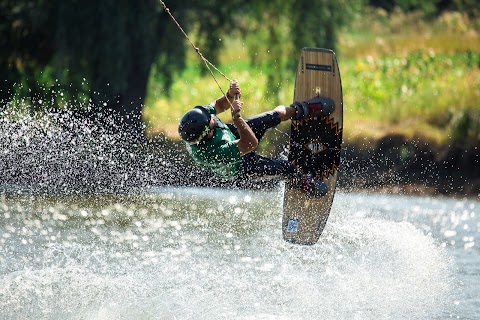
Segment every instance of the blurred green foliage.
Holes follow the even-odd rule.
[[[6,75],[0,91],[0,100],[6,102],[18,96],[34,109],[74,108],[94,116],[109,110],[117,111],[128,119],[139,118],[146,93],[148,78],[153,77],[162,83],[165,94],[169,94],[173,76],[183,70],[189,48],[186,40],[157,0],[148,0],[139,2],[123,0],[87,1],[58,1],[5,0],[0,2],[0,73]],[[216,64],[223,45],[221,39],[234,32],[248,38],[247,42],[252,45],[251,35],[258,32],[266,34],[262,49],[268,51],[264,61],[268,64],[269,80],[277,83],[284,69],[283,62],[294,46],[300,43],[304,46],[335,46],[335,30],[348,20],[348,14],[358,9],[361,0],[352,1],[294,0],[264,2],[258,0],[240,1],[236,0],[228,1],[210,0],[206,1],[167,1],[166,5],[182,26],[195,40],[203,55]],[[55,96],[63,92],[62,100]]]
[[[398,8],[404,12],[420,11],[428,16],[437,15],[446,10],[464,12],[472,16],[478,16],[480,5],[477,0],[368,0],[367,2],[370,6],[383,9],[391,13],[396,8]]]
[[[0,89],[0,99],[3,104],[12,100],[20,100],[34,109],[75,109],[86,116],[96,118],[108,117],[114,112],[119,115],[122,121],[137,131],[141,129],[141,117],[148,80],[153,66],[161,73],[167,86],[171,84],[172,76],[185,66],[186,44],[182,37],[157,0],[135,1],[122,0],[90,1],[57,1],[5,0],[0,2],[0,73],[6,77]],[[208,36],[212,37],[225,27],[236,1],[220,6],[220,1],[209,1],[199,4],[193,1],[171,2],[170,8],[188,29],[192,21],[198,21],[199,30],[209,30]],[[215,47],[209,46],[203,51],[207,54],[215,54]]]
[[[344,139],[351,143],[377,139],[387,134],[398,133],[439,146],[455,145],[465,147],[480,145],[480,44],[478,40],[479,32],[473,20],[456,12],[443,14],[428,24],[415,13],[408,14],[398,11],[387,15],[372,9],[360,20],[364,25],[349,27],[342,31],[337,48],[344,94],[345,118]],[[279,82],[272,83],[279,88],[278,95],[273,96],[268,68],[273,68],[263,59],[266,55],[259,44],[266,42],[268,35],[256,32],[258,49],[252,56],[251,48],[238,37],[222,39],[226,47],[222,51],[220,69],[241,82],[246,117],[270,109],[277,103],[288,104],[292,101],[296,65],[300,48],[292,48],[295,52],[283,60],[284,69]],[[203,68],[196,57],[191,56],[187,68],[174,82],[170,99],[155,94],[162,86],[156,81],[150,81],[150,93],[144,117],[149,126],[149,133],[153,135],[161,132],[173,138],[178,138],[176,131],[177,119],[192,106],[213,101],[220,93],[210,76],[203,76],[199,70]],[[391,25],[402,25],[406,28],[396,28]],[[416,23],[411,27],[412,19]]]
[[[408,126],[417,126],[416,122],[421,121],[438,131],[443,132],[443,136],[437,142],[443,143],[450,140],[463,146],[471,146],[479,143],[480,135],[480,53],[470,52],[452,54],[442,53],[436,54],[431,51],[415,51],[404,55],[390,55],[374,59],[370,57],[361,60],[351,61],[344,64],[344,80],[346,76],[351,81],[344,81],[345,92],[352,92],[351,97],[356,96],[348,103],[353,118],[358,119],[366,118],[388,124],[407,127],[403,131],[408,130]],[[421,136],[423,132],[410,133]]]
[[[293,84],[292,74],[297,62],[298,50],[302,47],[325,47],[335,49],[340,59],[347,99],[354,118],[361,118],[368,114],[370,119],[399,125],[407,117],[426,115],[426,123],[443,130],[448,127],[453,137],[464,135],[476,136],[478,91],[466,88],[467,83],[478,87],[478,49],[464,50],[472,45],[464,39],[478,41],[475,29],[469,39],[458,36],[471,33],[470,25],[480,28],[478,16],[480,4],[472,0],[369,0],[294,0],[200,1],[187,0],[180,2],[167,0],[167,6],[206,58],[218,65],[232,77],[241,80],[250,95],[249,102],[260,107],[290,101]],[[77,109],[88,116],[108,115],[109,110],[119,111],[130,125],[138,125],[141,115],[156,126],[167,127],[194,99],[218,96],[218,88],[206,76],[206,70],[184,37],[157,0],[140,1],[60,1],[2,0],[0,4],[0,73],[2,77],[0,96],[1,104],[18,99],[34,109]],[[370,16],[371,6],[384,9],[384,13]],[[441,22],[434,29],[424,28],[432,19]],[[459,14],[441,16],[445,10],[460,10]],[[461,108],[463,116],[451,112],[452,108]],[[431,34],[444,33],[451,35],[442,39]],[[358,25],[358,21],[365,21],[369,26]],[[406,36],[398,36],[406,29]]]

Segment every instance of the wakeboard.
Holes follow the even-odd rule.
[[[300,172],[311,175],[316,178],[325,182],[328,189],[324,196],[314,197],[310,196],[293,183],[287,182],[285,188],[284,197],[282,226],[284,239],[289,242],[304,245],[312,245],[317,242],[326,224],[331,209],[336,187],[341,152],[343,121],[343,101],[341,79],[336,56],[332,50],[316,48],[302,48],[298,64],[295,85],[294,102],[302,102],[317,98],[331,98],[334,102],[334,111],[327,116],[320,116],[293,121],[290,128],[289,159],[297,168]]]

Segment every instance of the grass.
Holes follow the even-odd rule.
[[[350,28],[340,32],[338,54],[343,87],[345,112],[344,140],[349,143],[376,140],[390,133],[398,133],[410,138],[421,139],[439,146],[460,143],[464,145],[479,145],[480,135],[480,20],[472,20],[458,13],[447,13],[434,20],[429,20],[416,13],[407,15],[397,12],[390,16],[381,11],[369,11]],[[201,60],[192,51],[186,70],[179,74],[173,85],[170,98],[163,92],[161,82],[150,81],[149,92],[144,115],[149,135],[163,134],[177,140],[177,124],[180,117],[194,105],[209,103],[222,94],[210,74],[201,74],[206,69]],[[247,50],[239,39],[224,39],[226,44],[218,68],[232,79],[236,79],[241,83],[246,116],[272,109],[275,99],[268,94],[266,70],[250,67]],[[292,102],[295,77],[295,70],[289,70],[280,84],[279,100],[286,104]],[[215,74],[224,91],[228,86],[228,81],[220,75]],[[299,57],[291,57],[295,62]]]
[[[478,116],[478,110],[480,106],[480,55],[468,53],[450,54],[436,54],[432,51],[414,51],[404,56],[400,55],[388,55],[375,59],[371,57],[361,60],[347,60],[344,64],[343,72],[346,113],[354,123],[365,121],[369,122],[373,121],[390,126],[410,137],[416,132],[421,132],[429,140],[433,139],[435,143],[445,144],[456,128],[452,125],[457,113],[466,112],[473,117]]]

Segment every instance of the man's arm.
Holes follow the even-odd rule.
[[[231,109],[233,122],[237,129],[240,137],[241,138],[235,141],[239,150],[241,156],[249,153],[255,150],[258,145],[258,141],[255,135],[249,126],[242,117],[240,113],[243,103],[239,100],[235,99],[236,96],[240,98],[241,94],[240,87],[237,81],[231,81],[227,96],[223,96],[212,102],[217,114],[225,111]]]
[[[232,111],[232,118],[233,122],[237,129],[240,137],[239,139],[235,141],[239,150],[241,156],[249,153],[255,150],[258,145],[258,141],[255,135],[249,125],[245,121],[242,117],[240,112],[244,102],[238,100],[234,100],[232,103],[233,108]]]
[[[237,81],[231,81],[230,86],[226,96],[222,96],[217,99],[213,102],[211,103],[212,105],[215,109],[217,114],[221,113],[231,108],[231,103],[233,103],[234,98],[236,95],[241,96],[240,86],[239,85]]]

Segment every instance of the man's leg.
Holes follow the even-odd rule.
[[[333,100],[326,98],[316,98],[303,102],[297,102],[289,106],[285,106],[281,105],[276,107],[271,111],[262,113],[247,119],[246,120],[257,138],[260,141],[267,129],[274,127],[280,124],[281,122],[293,119],[294,120],[300,120],[311,116],[320,115],[324,116],[330,114],[334,108]],[[233,124],[227,124],[235,136],[239,137],[237,130]]]
[[[324,196],[327,192],[327,188],[325,183],[316,179],[307,174],[302,174],[289,160],[275,160],[258,155],[256,152],[252,152],[242,157],[243,165],[243,177],[253,179],[261,178],[272,179],[287,179],[310,196]],[[277,106],[274,110],[260,114],[246,120],[259,141],[260,141],[267,129],[274,127],[284,121],[286,121],[296,116],[297,110],[291,106]],[[229,125],[233,133],[237,136],[237,130],[233,125]]]
[[[328,190],[325,182],[318,180],[307,174],[303,174],[297,170],[295,166],[288,160],[275,160],[258,155],[256,152],[252,152],[242,157],[243,163],[243,178],[252,179],[283,179],[294,185],[299,189],[305,192],[307,195],[316,197],[325,195]]]
[[[286,106],[280,105],[275,108],[274,111],[278,113],[280,117],[282,122],[285,121],[292,119],[296,114],[296,109],[292,106]]]
[[[255,152],[252,152],[242,157],[243,163],[243,172],[245,177],[254,179],[259,178],[265,178],[290,179],[294,177],[297,172],[296,168],[290,161],[286,160],[276,160],[264,157],[259,155]]]
[[[280,115],[274,111],[269,111],[254,116],[249,118],[245,120],[252,130],[259,141],[262,139],[267,129],[277,126],[281,121]],[[239,137],[237,128],[232,124],[226,124],[237,138]]]

